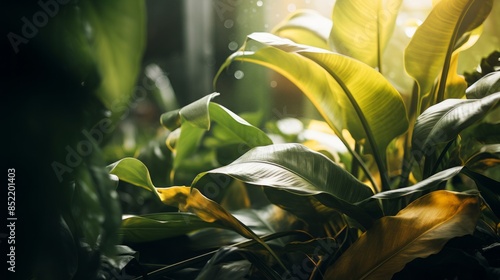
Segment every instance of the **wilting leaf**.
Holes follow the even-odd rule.
[[[146,242],[159,240],[183,235],[193,231],[208,228],[223,228],[223,226],[217,223],[213,223],[205,222],[194,214],[186,213],[167,213],[150,214],[138,216],[128,215],[123,218],[119,234],[123,239],[124,242]]]
[[[272,256],[278,261],[283,268],[284,266],[276,255],[267,244],[260,239],[255,233],[229,213],[220,205],[204,196],[198,189],[182,186],[177,186],[165,188],[156,188],[151,181],[148,169],[140,161],[130,158],[128,159],[119,161],[109,166],[110,173],[119,177],[120,179],[152,191],[161,202],[168,205],[177,207],[182,211],[188,211],[194,213],[202,220],[209,223],[218,223],[224,227],[234,230],[243,236],[252,239],[256,241],[269,251]]]
[[[325,273],[325,279],[390,279],[394,273],[398,272],[409,262],[417,258],[424,258],[440,251],[446,242],[451,238],[473,233],[480,213],[478,196],[450,192],[441,190],[430,193],[413,202],[395,216],[388,216],[380,219],[352,245],[340,257]]]
[[[359,60],[373,67],[380,66],[382,54],[393,32],[400,5],[402,0],[336,0],[332,15],[333,25],[329,38],[332,48],[341,53]]]
[[[280,208],[270,203],[268,206],[257,209],[243,209],[236,211],[230,213],[247,226],[256,234],[260,236],[269,235],[274,233],[285,232],[295,229],[297,221],[296,217]],[[190,239],[189,247],[195,250],[205,250],[245,241],[245,239],[233,231],[226,230],[215,228],[210,229],[206,229],[195,232],[189,235]],[[281,240],[275,240],[273,244],[283,245]]]
[[[369,224],[371,220],[370,216],[361,209],[353,204],[369,197],[374,193],[368,187],[356,179],[352,175],[320,153],[315,152],[299,144],[279,144],[254,148],[229,165],[199,174],[192,183],[192,187],[197,187],[198,182],[208,174],[224,174],[244,182],[284,190],[299,196],[312,196],[316,199],[320,199],[322,204],[338,210],[358,219],[360,223]]]
[[[419,160],[425,155],[427,155],[435,151],[435,145],[449,141],[453,139],[464,129],[485,117],[490,111],[500,104],[500,92],[486,96],[481,99],[448,99],[429,108],[418,117],[415,126],[412,142],[412,151],[416,159]]]
[[[500,71],[496,71],[498,72],[493,72],[486,75],[482,78],[473,84],[466,90],[466,94],[468,99],[475,99],[482,98],[488,95],[493,94],[500,91]]]
[[[413,77],[419,86],[419,90],[421,98],[429,92],[435,80],[442,71],[446,61],[450,61],[451,56],[456,47],[459,40],[466,32],[471,31],[481,25],[488,15],[492,7],[493,0],[478,1],[474,0],[441,0],[433,9],[422,25],[417,29],[405,51],[405,68],[408,74]]]
[[[378,72],[365,64],[342,55],[317,48],[296,44],[289,40],[283,39],[267,33],[254,33],[248,36],[244,49],[249,49],[253,51],[239,51],[230,56],[219,70],[218,75],[235,60],[260,64],[278,72],[290,80],[309,98],[328,124],[337,132],[348,129],[355,139],[360,140],[366,138],[369,144],[367,148],[379,155],[381,164],[383,160],[388,143],[407,129],[408,125],[405,108],[401,97],[395,88]]]
[[[328,39],[330,31],[332,27],[332,23],[330,19],[326,18],[319,13],[313,10],[301,10],[291,14],[273,29],[272,33],[283,38],[287,38],[299,44],[303,44],[321,48],[328,49]]]

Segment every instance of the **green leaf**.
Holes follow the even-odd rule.
[[[178,236],[186,234],[196,230],[207,228],[224,227],[219,224],[206,222],[195,215],[190,213],[179,213],[161,213],[142,215],[141,216],[129,215],[124,216],[120,230],[119,235],[123,238],[123,242],[132,242],[136,243],[154,241]]]
[[[340,257],[325,273],[325,279],[390,279],[392,275],[399,271],[409,262],[417,258],[424,258],[440,251],[446,242],[451,238],[473,233],[480,213],[478,195],[469,195],[440,190],[433,192],[413,202],[395,216],[382,217],[352,245]]]
[[[212,99],[220,94],[215,92],[197,100],[185,106],[179,110],[175,110],[171,112],[164,113],[161,117],[160,121],[168,129],[173,131],[181,125],[186,121],[197,127],[207,130],[211,129],[210,128],[210,115],[208,107]]]
[[[480,192],[482,197],[491,209],[496,216],[500,218],[500,182],[481,174],[473,171],[468,168],[465,168],[464,173],[468,176],[475,181],[476,185]]]
[[[440,83],[444,90],[448,68],[453,51],[456,49],[456,45],[459,40],[466,32],[471,31],[479,26],[487,17],[492,7],[493,0],[441,0],[433,9],[422,25],[417,29],[405,51],[405,68],[407,72],[417,83],[419,87],[420,99],[429,93],[434,82],[441,72],[442,76]]]
[[[299,44],[304,44],[325,49],[329,49],[328,43],[328,39],[332,24],[331,20],[323,16],[319,13],[313,10],[300,10],[291,14],[273,29],[272,33],[280,37],[289,39]]]
[[[254,232],[228,212],[220,205],[204,196],[198,189],[182,186],[176,186],[165,188],[156,188],[151,181],[148,169],[143,163],[138,160],[132,158],[128,158],[117,162],[109,166],[110,173],[116,175],[122,180],[154,192],[155,196],[164,204],[177,207],[182,211],[188,211],[196,214],[202,220],[209,223],[217,223],[226,228],[232,229],[243,236],[256,241],[269,251],[270,253],[283,268],[284,266],[276,255],[267,244],[258,237]]]
[[[315,152],[299,144],[279,144],[254,148],[229,165],[201,173],[194,179],[192,186],[197,188],[202,177],[212,178],[208,174],[223,174],[247,183],[265,186],[289,192],[298,196],[314,196],[314,199],[321,199],[321,203],[327,207],[337,209],[358,220],[366,226],[370,224],[372,218],[360,208],[356,207],[354,203],[370,197],[373,193],[368,187],[356,179],[352,175],[320,153]]]
[[[437,144],[447,142],[454,139],[462,130],[466,128],[485,117],[489,111],[493,109],[500,104],[500,92],[485,97],[481,99],[471,99],[467,100],[461,99],[448,99],[429,108],[417,118],[412,140],[412,151],[418,162],[424,156],[434,152]]]
[[[478,99],[500,91],[500,71],[496,71],[498,72],[493,72],[486,75],[482,78],[470,86],[466,91],[466,95],[468,99]]]
[[[210,103],[209,106],[210,115],[213,121],[217,123],[225,132],[225,134],[229,136],[229,143],[244,143],[251,147],[263,146],[272,144],[272,140],[264,132],[224,107],[216,103]]]
[[[146,31],[145,3],[142,1],[88,1],[80,2],[81,6],[81,14],[84,19],[84,25],[101,77],[101,82],[98,91],[98,96],[107,107],[113,109],[117,110],[117,103],[121,107],[128,102],[129,97],[134,93],[132,89],[135,84],[142,60],[142,55],[145,44]]]
[[[155,187],[151,179],[148,168],[139,160],[134,158],[124,158],[108,166],[109,173],[117,176],[120,180],[134,185],[145,189],[154,193],[156,193]]]
[[[408,124],[405,108],[401,97],[395,88],[379,73],[365,64],[348,57],[317,48],[296,44],[289,40],[283,39],[267,33],[254,33],[248,36],[245,47],[256,51],[239,51],[229,57],[219,71],[218,75],[233,61],[241,61],[259,64],[274,70],[283,75],[295,84],[312,102],[318,111],[335,132],[340,132],[347,128],[356,140],[367,139],[369,147],[377,158],[379,167],[383,171],[385,167],[385,153],[387,145],[397,136],[406,131]]]
[[[430,190],[434,188],[441,183],[446,181],[452,178],[457,175],[461,172],[463,168],[462,166],[458,166],[444,170],[435,174],[428,178],[419,182],[412,186],[408,187],[400,188],[388,191],[381,192],[371,197],[367,200],[378,199],[390,199],[399,198],[416,193],[425,191]]]
[[[403,0],[336,0],[332,16],[333,24],[329,38],[330,46],[338,52],[359,60],[367,64],[372,67],[381,67],[382,54],[393,32],[400,5]]]

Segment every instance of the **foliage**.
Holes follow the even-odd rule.
[[[500,220],[498,111],[500,106],[499,76],[494,73],[484,77],[468,87],[463,76],[456,74],[460,52],[475,44],[494,1],[444,0],[437,3],[411,39],[404,53],[404,69],[415,81],[409,97],[404,97],[382,70],[384,50],[391,38],[401,1],[349,1],[337,0],[330,21],[324,18],[317,19],[311,11],[294,13],[275,29],[276,34],[256,33],[248,35],[243,47],[229,57],[220,69],[214,81],[235,61],[260,65],[280,73],[298,87],[317,109],[322,121],[298,120],[287,122],[300,127],[296,131],[277,122],[268,124],[268,134],[261,130],[262,122],[256,117],[250,122],[212,101],[219,93],[211,94],[182,108],[162,115],[160,122],[172,132],[165,143],[175,155],[170,173],[172,186],[156,187],[146,166],[137,159],[125,158],[109,166],[109,172],[123,181],[145,189],[158,201],[178,209],[181,213],[159,213],[123,218],[121,236],[126,244],[139,248],[141,243],[173,245],[179,237],[185,242],[176,245],[189,254],[184,260],[162,259],[173,264],[158,269],[150,266],[148,276],[190,279],[226,278],[275,279],[386,279],[408,275],[426,265],[426,258],[443,265],[443,271],[455,262],[475,261],[478,274],[492,278],[499,273],[498,260],[488,252],[500,242],[498,229]],[[306,137],[306,131],[320,132],[319,126],[322,134],[341,141],[344,149],[335,147],[334,143]],[[460,278],[460,269],[435,273]],[[473,241],[468,248],[459,241],[467,238]],[[448,252],[458,252],[455,260]]]
[[[116,186],[105,169],[106,164],[100,149],[106,142],[133,91],[143,52],[145,39],[145,7],[142,1],[82,1],[21,1],[9,4],[2,9],[2,26],[7,32],[3,33],[2,66],[6,68],[2,75],[3,95],[2,119],[6,120],[4,128],[13,133],[5,145],[6,156],[4,163],[15,169],[17,174],[17,209],[15,213],[18,218],[16,233],[16,279],[95,279],[100,272],[104,260],[111,260],[115,255],[121,211],[116,195]]]

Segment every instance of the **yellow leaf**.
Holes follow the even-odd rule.
[[[381,218],[350,247],[341,256],[326,272],[325,279],[390,279],[392,275],[399,271],[409,262],[416,258],[424,258],[440,251],[446,242],[451,238],[473,233],[480,214],[479,200],[477,195],[471,195],[440,190],[424,196],[413,202],[395,216],[389,216]]]

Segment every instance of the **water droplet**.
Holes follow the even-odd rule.
[[[263,1],[260,0],[256,2],[256,3],[258,7],[262,7],[263,5]]]
[[[234,25],[234,21],[230,19],[228,19],[224,21],[224,26],[229,29],[230,27],[231,29]]]
[[[237,70],[236,72],[235,70],[234,77],[239,80],[243,78],[244,76],[244,75],[243,71],[239,70]]]
[[[270,82],[270,86],[273,88],[277,87],[277,82],[273,80],[273,81]]]
[[[234,41],[232,41],[228,44],[228,48],[232,51],[235,51],[238,47],[238,43]]]
[[[287,8],[288,11],[290,12],[294,12],[296,9],[296,5],[292,3],[293,4],[289,4]]]

